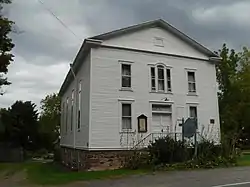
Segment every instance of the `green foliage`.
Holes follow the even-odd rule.
[[[61,112],[60,108],[61,102],[59,95],[54,93],[55,94],[47,95],[41,102],[41,109],[42,109],[40,118],[39,119],[39,132],[41,139],[42,146],[48,149],[48,150],[52,150],[54,145],[53,145],[56,140],[57,140],[59,136],[60,122],[60,118]]]
[[[167,163],[171,163],[182,162],[188,159],[190,156],[186,147],[182,141],[176,141],[170,137],[164,137],[166,138],[162,138],[158,139],[154,142],[148,147],[150,155],[151,162],[154,164]]]
[[[150,159],[149,155],[147,151],[142,151],[134,150],[132,151],[125,156],[125,159],[123,165],[124,168],[135,170],[136,169],[148,167]]]
[[[11,38],[9,38],[9,33],[11,32],[12,26],[14,23],[7,18],[3,15],[1,10],[2,10],[4,4],[8,4],[12,2],[9,0],[1,0],[0,3],[0,46],[0,87],[4,85],[9,85],[10,83],[4,75],[5,74],[8,72],[8,67],[13,60],[14,55],[10,53],[12,52],[11,51],[14,46],[14,45]],[[3,94],[2,91],[1,94]]]
[[[36,109],[36,105],[33,103],[29,101],[24,102],[22,101],[16,101],[8,110],[4,109],[1,110],[1,120],[5,130],[4,129],[3,137],[2,141],[8,142],[16,146],[21,146],[25,148],[26,149],[33,149],[35,145],[37,140],[38,130],[38,122],[37,124],[38,113]]]

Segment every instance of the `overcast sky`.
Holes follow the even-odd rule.
[[[195,39],[212,50],[217,50],[225,42],[231,47],[239,49],[243,46],[250,46],[250,0],[41,0],[45,5],[41,5],[38,0],[13,0],[12,4],[5,8],[5,12],[9,18],[16,22],[16,26],[21,33],[11,35],[16,45],[13,51],[15,58],[14,62],[9,68],[8,78],[13,83],[5,89],[6,93],[0,97],[0,107],[8,107],[17,100],[30,100],[39,105],[41,99],[47,95],[54,92],[58,92],[69,68],[69,63],[72,62],[84,38],[96,35],[107,31],[150,20],[161,18],[167,21],[182,31]],[[54,17],[50,14],[46,8],[50,9],[66,24],[69,29],[67,29]],[[71,29],[75,34],[71,34]]]

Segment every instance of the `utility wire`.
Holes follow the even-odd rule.
[[[62,26],[72,33],[78,40],[82,40],[66,25],[58,16],[56,16],[54,12],[53,14],[53,11],[47,7],[46,6],[42,0],[37,0],[50,14],[60,22]]]

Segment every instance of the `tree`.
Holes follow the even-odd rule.
[[[36,109],[36,105],[30,101],[22,102],[24,101],[16,101],[8,110],[4,109],[1,110],[1,120],[4,125],[4,141],[7,142],[11,143],[16,146],[21,146],[25,148],[26,149],[35,149],[36,147],[37,138],[38,134],[38,113]]]
[[[234,107],[238,105],[238,95],[239,91],[238,86],[236,83],[237,77],[237,71],[238,63],[240,59],[238,55],[233,49],[231,50],[230,51],[224,43],[221,50],[219,50],[219,55],[222,59],[220,63],[216,65],[216,70],[217,80],[219,87],[219,91],[218,95],[219,101],[219,105],[220,117],[222,132],[226,133],[237,132],[238,130],[238,123],[236,119],[236,114],[237,112]]]
[[[9,33],[11,32],[12,26],[15,23],[11,21],[2,14],[3,5],[11,3],[11,0],[0,0],[0,43],[0,87],[2,87],[4,85],[9,85],[10,83],[4,75],[5,73],[6,75],[8,71],[8,67],[13,60],[14,55],[12,54],[11,53],[12,48],[13,50],[14,45],[11,38],[9,38]],[[3,94],[2,91],[1,94]]]
[[[48,149],[52,149],[53,147],[53,142],[57,140],[59,136],[60,121],[61,109],[60,111],[61,105],[61,101],[59,96],[55,93],[48,95],[43,99],[41,101],[41,108],[42,110],[41,115],[39,119],[39,132],[42,137],[43,141],[44,147]]]

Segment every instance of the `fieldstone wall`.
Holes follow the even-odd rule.
[[[67,167],[72,169],[73,170],[86,170],[93,171],[102,170],[113,169],[117,169],[121,168],[124,162],[126,155],[128,155],[130,151],[91,151],[75,149],[63,147],[61,147],[61,153],[62,163]]]

